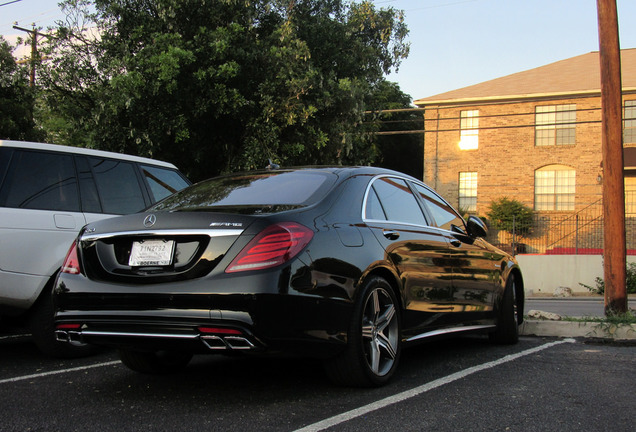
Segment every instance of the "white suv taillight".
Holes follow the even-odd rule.
[[[61,269],[61,273],[76,274],[80,274],[80,267],[77,250],[77,240],[75,240],[69,250],[67,254]]]

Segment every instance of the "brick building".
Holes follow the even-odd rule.
[[[461,209],[482,216],[486,214],[492,201],[502,197],[513,198],[532,208],[539,215],[562,219],[601,205],[603,175],[601,145],[601,108],[599,52],[592,52],[537,68],[415,101],[416,106],[424,109],[424,180]],[[632,198],[636,189],[636,48],[621,51],[624,116],[624,142],[627,214],[636,213],[636,200]]]

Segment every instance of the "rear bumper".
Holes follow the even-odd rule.
[[[217,334],[206,334],[194,329],[190,332],[176,331],[172,329],[163,329],[157,328],[144,331],[133,328],[116,330],[98,326],[91,326],[77,329],[57,328],[55,334],[57,340],[75,345],[82,345],[88,343],[126,348],[153,350],[183,350],[191,352],[252,351],[263,350],[263,346],[251,336],[240,332],[228,334],[222,332]]]
[[[0,270],[0,309],[10,315],[17,315],[29,309],[34,303],[50,279],[50,276],[37,275],[11,272]]]
[[[70,343],[81,344],[85,343],[122,348],[142,350],[175,350],[196,353],[219,353],[233,351],[273,353],[286,352],[320,357],[333,355],[344,348],[351,315],[351,303],[340,299],[328,299],[286,294],[221,294],[213,295],[207,294],[198,300],[200,305],[215,305],[215,309],[158,307],[159,300],[148,301],[149,307],[132,309],[130,303],[125,307],[107,310],[87,307],[76,309],[69,307],[73,302],[66,302],[67,307],[56,312],[56,336],[58,340]],[[191,296],[180,300],[184,303],[197,302]],[[179,296],[172,295],[172,303],[179,303]],[[108,296],[103,296],[104,303],[110,303]]]

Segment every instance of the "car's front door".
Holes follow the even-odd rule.
[[[439,230],[447,236],[450,246],[449,250],[451,271],[453,283],[452,296],[453,311],[457,313],[457,321],[468,324],[472,319],[477,324],[479,320],[491,318],[494,299],[494,291],[501,271],[500,267],[503,257],[491,248],[487,248],[482,240],[469,237],[463,220],[459,217],[452,207],[436,194],[424,187],[416,184],[415,188]]]

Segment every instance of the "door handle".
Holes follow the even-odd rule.
[[[460,242],[462,241],[457,240],[453,239],[455,240],[450,240],[451,245],[456,247],[460,247],[462,243]]]
[[[398,239],[400,235],[399,232],[392,230],[383,230],[383,233],[384,237],[390,240],[396,240]]]

